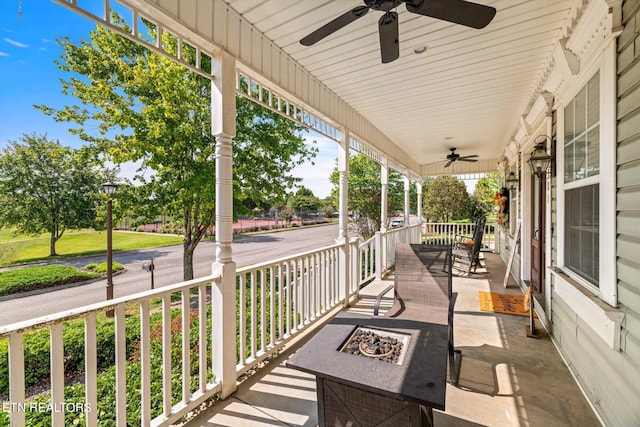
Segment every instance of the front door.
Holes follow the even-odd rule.
[[[544,284],[545,276],[544,272],[545,258],[545,200],[546,194],[545,189],[546,175],[542,175],[542,178],[532,177],[532,195],[531,206],[532,210],[531,235],[531,282],[535,287],[535,291],[544,294]]]

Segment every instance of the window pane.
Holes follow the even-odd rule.
[[[587,176],[593,176],[599,174],[599,151],[600,147],[599,140],[599,125],[588,131],[588,136],[586,141],[587,167]]]
[[[565,131],[565,141],[572,141],[575,136],[574,123],[575,103],[573,99],[565,109],[564,119]]]
[[[585,148],[586,144],[585,140],[586,138],[586,134],[584,134],[574,141],[574,175],[573,180],[582,179],[586,177],[586,153]]]
[[[566,191],[565,218],[565,266],[597,287],[599,274],[599,254],[598,250],[599,240],[599,184],[595,184]]]
[[[590,127],[599,122],[599,73],[597,73],[589,82],[587,85],[587,127]]]
[[[585,131],[586,129],[586,88],[583,88],[579,93],[574,100],[575,104],[575,134],[578,135]]]
[[[564,159],[565,171],[565,183],[571,182],[575,179],[575,175],[574,164],[575,166],[574,157],[574,143],[572,142],[565,145]]]

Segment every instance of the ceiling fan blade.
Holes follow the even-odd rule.
[[[366,6],[358,6],[343,14],[319,28],[306,36],[300,40],[300,43],[305,46],[311,46],[319,41],[345,26],[366,15],[370,8]]]
[[[467,159],[479,157],[479,155],[466,155],[468,156],[463,156],[459,157],[460,160],[465,159]]]
[[[458,161],[471,162],[476,162],[479,160],[475,159],[471,159],[466,157],[462,157],[458,159]]]
[[[446,168],[450,166],[454,161],[455,160],[451,160],[447,162],[444,166]]]
[[[407,11],[474,28],[479,29],[486,27],[494,17],[496,13],[496,9],[492,7],[470,2],[463,0],[406,0]]]
[[[382,63],[388,63],[393,61],[399,57],[399,41],[398,36],[399,32],[398,27],[398,14],[395,12],[387,12],[378,20],[379,28],[380,45],[381,53]]]

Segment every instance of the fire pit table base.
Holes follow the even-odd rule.
[[[397,426],[433,426],[433,417],[431,409],[418,404],[389,397],[326,379],[318,377],[316,381],[317,388],[319,426],[364,426],[368,427]]]

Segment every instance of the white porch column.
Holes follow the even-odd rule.
[[[417,214],[420,226],[420,233],[424,233],[423,227],[422,212],[422,195],[423,189],[421,180],[416,182],[417,194]],[[423,242],[418,242],[421,243]]]
[[[349,304],[349,291],[350,279],[349,252],[348,223],[348,183],[349,161],[349,131],[345,129],[343,132],[343,137],[338,149],[339,192],[339,234],[336,241],[341,245],[339,256],[339,264],[340,268],[339,275],[339,298],[343,300],[343,304],[346,308]]]
[[[236,390],[236,292],[235,288],[236,265],[232,259],[233,219],[232,152],[232,139],[236,133],[235,104],[235,60],[231,55],[221,52],[212,59],[212,73],[215,77],[211,89],[212,115],[212,133],[216,138],[215,160],[216,164],[216,225],[215,232],[217,245],[215,262],[212,267],[212,274],[220,276],[220,280],[212,285],[212,308],[213,372],[222,385],[221,398],[226,398]]]
[[[381,165],[381,204],[380,209],[381,215],[380,220],[381,224],[380,228],[381,232],[385,232],[387,228],[388,204],[388,162],[386,158]]]
[[[388,177],[389,173],[388,164],[388,159],[385,158],[381,164],[381,204],[380,209],[381,215],[380,238],[376,240],[377,245],[376,248],[376,256],[379,261],[377,264],[377,278],[380,279],[383,271],[386,271],[387,267],[387,230],[388,208]]]
[[[404,188],[404,222],[405,228],[405,238],[407,243],[412,243],[411,240],[409,228],[408,229],[409,223],[410,191],[410,181],[408,176],[404,174],[403,178]]]

